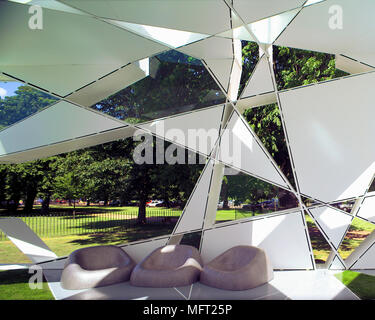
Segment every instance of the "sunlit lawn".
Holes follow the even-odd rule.
[[[348,270],[344,271],[335,275],[337,279],[338,279],[361,299],[371,299],[371,300],[375,299],[375,277],[370,275],[365,274]]]

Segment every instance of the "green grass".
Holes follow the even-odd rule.
[[[29,286],[29,279],[34,274],[29,274],[27,269],[21,269],[23,270],[18,270],[0,271],[0,300],[54,300],[53,296],[44,277],[43,276],[43,280],[42,289],[31,289]]]
[[[338,279],[347,287],[359,297],[359,298],[367,300],[371,299],[375,299],[375,277],[370,275],[365,274],[348,270],[343,272],[335,275],[337,279]]]

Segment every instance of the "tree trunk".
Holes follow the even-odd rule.
[[[49,194],[43,199],[42,203],[41,214],[44,215],[49,213],[50,198],[50,194]]]
[[[284,209],[286,209],[296,207],[298,206],[298,202],[295,196],[291,193],[284,190],[280,190],[278,194],[279,202],[279,206]]]
[[[27,213],[31,212],[33,208],[34,201],[36,197],[37,191],[36,189],[28,189],[26,194],[26,198],[24,207],[23,211]]]
[[[228,200],[228,183],[225,181],[223,181],[222,184],[221,195],[223,199],[223,209],[229,209]]]
[[[90,200],[88,198],[87,201],[86,206],[90,206]]]
[[[143,199],[139,201],[138,216],[138,224],[145,224],[146,222],[146,201],[147,200]]]

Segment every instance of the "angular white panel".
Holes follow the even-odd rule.
[[[374,68],[355,60],[346,57],[341,55],[336,54],[335,59],[335,68],[346,72],[350,74],[354,74],[359,73],[374,71]]]
[[[245,23],[249,23],[287,11],[302,6],[305,0],[266,0],[268,1],[260,0],[251,0],[253,1],[245,0],[234,0],[233,5]]]
[[[23,0],[29,5],[35,5],[40,6],[44,8],[61,11],[71,13],[82,15],[87,15],[87,14],[83,12],[66,5],[61,3],[56,0]],[[22,0],[18,2],[22,2]]]
[[[114,0],[99,1],[95,0],[61,0],[65,3],[74,7],[102,17],[130,22],[134,23],[188,31],[213,35],[219,32],[230,29],[229,10],[224,1],[214,1],[168,0],[128,0],[124,1]]]
[[[351,269],[375,269],[375,248],[374,241],[367,249],[363,254],[350,268]],[[358,246],[357,250],[359,248]]]
[[[274,90],[271,74],[271,69],[270,71],[268,60],[266,56],[267,55],[263,55],[252,74],[250,79],[243,92],[241,95],[241,98],[245,98],[251,96],[257,95],[269,92],[273,92]]]
[[[301,192],[306,195],[327,202],[355,197],[363,195],[371,180],[375,171],[375,150],[373,146],[373,142],[375,135],[375,127],[372,122],[375,117],[375,110],[374,106],[375,94],[373,87],[375,80],[375,73],[369,73],[283,92],[279,93],[290,144]]]
[[[74,105],[64,101],[61,101],[52,106],[45,109],[20,122],[0,131],[0,155],[18,152],[51,144],[100,132],[120,127],[122,126],[120,122],[101,115],[97,113]]]
[[[272,93],[266,93],[261,95],[253,96],[246,98],[242,98],[238,100],[236,105],[237,109],[240,113],[243,113],[243,111],[249,108],[260,106],[263,106],[268,104],[277,103],[277,97],[275,92],[270,92]]]
[[[213,167],[213,160],[210,160],[206,165],[191,195],[177,224],[175,229],[174,234],[178,233],[182,233],[194,230],[201,229],[203,226],[203,222],[206,210],[206,206],[208,197],[208,194],[211,182]]]
[[[231,247],[239,245],[250,245],[262,248],[268,256],[274,269],[309,269],[313,268],[312,262],[302,216],[300,212],[287,214],[273,217],[269,217],[244,223],[237,224],[223,227],[219,227],[204,231],[201,253],[204,263],[208,262]]]
[[[289,188],[270,160],[255,139],[252,132],[250,130],[245,124],[243,119],[234,111],[222,135],[218,159],[228,165],[242,170],[250,174],[277,185]]]
[[[0,6],[0,30],[8,30],[0,34],[0,42],[8,44],[0,51],[0,70],[18,78],[64,96],[110,72],[129,63],[165,50],[169,47],[144,38],[89,16],[79,15],[43,8],[43,30],[33,30],[28,27],[28,22],[31,16],[28,12],[29,7],[21,4],[1,1]],[[20,43],[28,50],[20,50]]]
[[[139,243],[130,244],[125,246],[121,246],[121,249],[131,256],[133,260],[137,263],[141,261],[149,254],[154,250],[159,247],[164,246],[167,244],[169,238],[167,236],[166,238],[151,240],[153,241],[147,241]]]
[[[231,79],[231,74],[233,63],[233,59],[206,59],[205,61],[220,83],[227,93],[228,92],[228,88],[230,77]]]
[[[208,37],[209,35],[171,29],[137,24],[114,20],[106,20],[108,22],[130,31],[132,31],[142,36],[155,41],[160,42],[165,45],[175,48],[186,45],[190,43],[198,41]]]
[[[18,152],[6,155],[0,156],[0,163],[21,163],[38,159],[40,159],[72,151],[97,145],[130,137],[134,134],[137,129],[127,126],[119,128],[96,134],[91,135],[62,142],[58,142],[53,144],[35,148],[25,151]]]
[[[179,51],[197,58],[204,59],[233,59],[233,48],[232,39],[227,39],[215,37],[210,37],[212,38],[205,39],[189,45],[179,48],[178,51]]]
[[[57,258],[57,255],[53,252],[48,247],[21,219],[15,218],[0,218],[0,228],[15,245],[27,256],[35,263],[50,260]]]
[[[337,250],[345,235],[346,231],[352,220],[352,216],[331,208],[323,207],[315,208],[309,210],[311,214],[314,218],[319,224],[334,246]]]
[[[373,40],[373,35],[375,31],[375,21],[373,18],[373,12],[375,5],[374,0],[361,0],[359,5],[358,1],[348,0],[327,0],[316,5],[312,5],[304,8],[274,44],[278,45],[330,53],[342,54],[371,65],[375,66],[375,43]]]
[[[145,130],[149,130],[159,136],[187,147],[207,155],[211,152],[217,139],[218,139],[220,126],[224,105],[193,112],[186,114],[155,121],[137,126],[138,127]]]
[[[330,269],[335,270],[343,270],[347,269],[345,267],[337,256],[336,255],[334,259],[331,264]]]
[[[373,197],[369,197],[365,198],[357,214],[357,216],[364,218],[374,223],[375,223],[375,196],[371,196]]]
[[[117,71],[77,91],[66,97],[67,100],[71,101],[84,106],[88,107],[115,93],[140,80],[148,75],[145,71],[141,70],[137,65],[132,63]]]

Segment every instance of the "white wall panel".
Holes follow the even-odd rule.
[[[371,196],[373,197],[369,197],[365,198],[357,214],[357,216],[359,216],[368,220],[375,223],[375,196]]]
[[[205,61],[217,79],[225,90],[227,92],[232,69],[233,61],[233,59],[228,58],[230,59],[206,59]]]
[[[299,212],[261,219],[229,226],[215,228],[210,230],[204,231],[201,254],[205,264],[231,247],[239,245],[250,245],[259,247],[263,249],[269,257],[272,265],[274,269],[308,269],[313,268],[308,244],[302,217],[300,212]]]
[[[212,38],[205,39],[189,45],[180,48],[177,50],[197,58],[206,59],[233,59],[233,48],[232,39],[228,39],[215,37],[210,37]]]
[[[266,55],[263,55],[256,67],[253,73],[242,94],[241,93],[241,98],[245,98],[251,96],[257,95],[269,92],[274,91],[273,83],[272,80],[271,73]]]
[[[190,197],[188,202],[185,207],[181,216],[177,223],[174,233],[181,233],[199,229],[203,228],[203,223],[206,211],[206,207],[212,176],[213,166],[214,160],[210,160],[206,165]]]
[[[101,115],[97,113],[74,105],[64,101],[61,101],[52,106],[45,109],[20,122],[13,125],[0,132],[0,155],[17,152],[42,146],[95,133],[120,127],[122,126],[120,122]]]
[[[18,248],[21,251],[27,256],[29,257],[32,262],[36,263],[53,259],[58,256],[53,252],[48,247],[22,220],[17,218],[0,218],[0,228],[7,236]]]
[[[375,133],[373,122],[375,115],[374,101],[375,97],[373,86],[375,79],[375,73],[371,73],[295,89],[280,93],[280,98],[286,124],[287,131],[301,192],[311,197],[327,202],[363,195],[371,180],[375,171],[375,151],[373,144]]]
[[[150,123],[138,125],[138,127],[147,130],[149,130],[161,137],[171,140],[207,155],[211,152],[218,137],[224,105],[205,109],[156,121]]]

